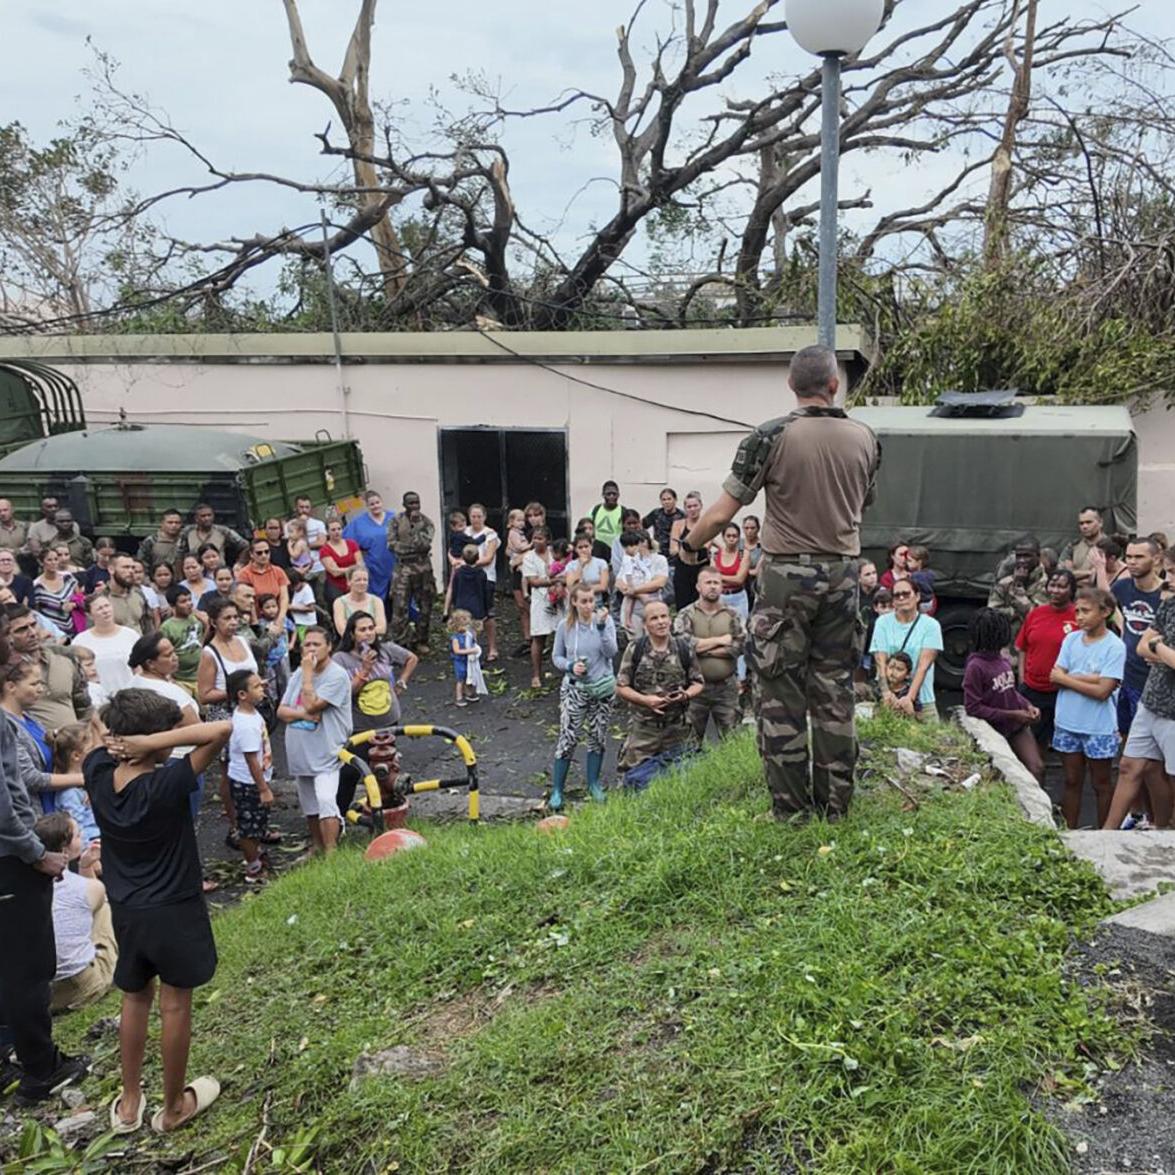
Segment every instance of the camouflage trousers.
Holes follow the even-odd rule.
[[[633,712],[630,721],[628,732],[619,754],[618,766],[625,770],[636,766],[655,755],[694,743],[693,730],[686,718],[685,707],[676,708],[663,718],[644,717],[647,711],[637,712],[637,707],[632,707]]]
[[[858,611],[858,559],[823,560],[818,556],[773,556],[764,554],[759,575],[757,601],[748,626],[747,659],[753,670],[759,747],[776,815],[786,816],[814,808],[836,814],[846,812],[853,793],[857,750],[852,673],[859,661],[863,634]],[[809,753],[809,719],[811,735],[811,757]]]
[[[415,625],[416,645],[428,645],[431,615],[436,597],[436,585],[431,563],[416,563],[403,559],[397,559],[391,589],[391,632],[393,641],[404,646],[407,642],[410,602],[414,600],[418,613]]]
[[[712,716],[720,737],[724,736],[739,728],[741,717],[739,703],[739,685],[737,677],[733,674],[725,680],[706,684],[701,694],[690,702],[688,714],[689,721],[699,742],[704,740],[709,720]]]

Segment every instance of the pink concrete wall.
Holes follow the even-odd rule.
[[[787,412],[796,402],[786,383],[786,363],[578,364],[569,374],[625,395],[589,387],[534,364],[372,364],[345,368],[352,435],[361,442],[372,484],[396,505],[407,488],[420,492],[425,512],[440,520],[439,428],[485,425],[567,430],[570,510],[577,517],[599,500],[601,482],[612,477],[620,483],[624,503],[651,510],[663,485],[700,490],[707,501],[717,493],[745,428]],[[54,365],[78,382],[91,423],[114,422],[124,410],[129,419],[143,423],[182,423],[229,429],[281,439],[311,438],[321,428],[338,438],[344,435],[342,401],[334,368],[326,364],[236,363],[61,363]]]
[[[1134,415],[1134,422],[1139,441],[1140,459],[1139,494],[1139,533],[1164,531],[1175,544],[1175,412],[1160,403]]]
[[[440,520],[439,428],[485,425],[567,430],[568,476],[571,515],[576,518],[597,501],[603,479],[618,480],[624,503],[652,510],[661,486],[671,484],[682,494],[696,488],[708,502],[717,493],[745,427],[785,413],[794,405],[784,362],[689,361],[656,363],[598,363],[551,369],[532,363],[372,363],[345,368],[352,433],[362,444],[373,484],[395,505],[406,488],[420,492],[426,513]],[[326,363],[252,361],[233,363],[65,362],[51,361],[78,382],[91,422],[113,422],[124,409],[129,418],[145,423],[189,423],[287,439],[311,438],[319,428],[343,436],[342,400],[334,368]],[[1139,525],[1141,531],[1164,530],[1175,540],[1175,415],[1160,404],[1135,415],[1140,444]],[[625,395],[585,386],[577,378]]]

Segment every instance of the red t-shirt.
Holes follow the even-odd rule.
[[[1054,693],[1059,688],[1048,679],[1055,664],[1065,637],[1077,629],[1074,605],[1070,605],[1060,612],[1050,604],[1036,606],[1028,613],[1015,640],[1015,647],[1025,652],[1023,685],[1040,692]]]

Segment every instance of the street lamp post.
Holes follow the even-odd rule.
[[[819,240],[818,339],[820,344],[835,349],[837,319],[838,190],[841,83],[841,57],[861,51],[880,27],[884,14],[884,0],[787,0],[785,12],[789,30],[802,48],[822,58],[821,206]]]

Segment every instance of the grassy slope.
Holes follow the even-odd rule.
[[[1091,995],[1063,984],[1060,963],[1073,934],[1087,930],[1109,905],[1094,874],[1065,855],[1056,837],[1022,823],[1009,795],[995,787],[934,799],[907,813],[895,792],[862,797],[848,822],[789,830],[751,818],[766,808],[753,742],[742,737],[641,797],[577,812],[567,832],[545,839],[531,827],[429,830],[430,848],[372,867],[352,851],[295,873],[215,922],[222,962],[214,984],[198,994],[192,1072],[214,1071],[225,1084],[225,1099],[200,1128],[163,1149],[205,1163],[219,1151],[241,1161],[267,1113],[267,1143],[286,1144],[315,1125],[311,1151],[323,1170],[480,1171],[774,1171],[791,1158],[829,1172],[1063,1171],[1068,1168],[1066,1142],[1028,1106],[1026,1096],[1047,1073],[1066,1083],[1122,1043]],[[443,1072],[418,1082],[379,1078],[347,1090],[357,1053],[401,1043],[444,1051]]]

